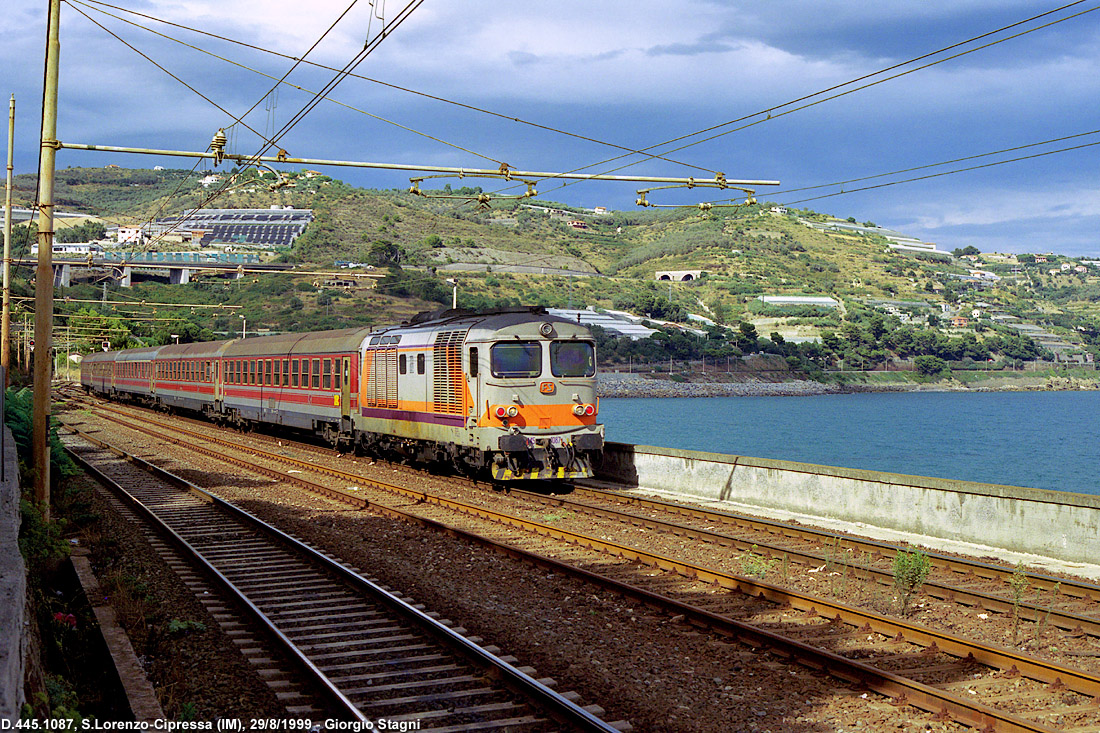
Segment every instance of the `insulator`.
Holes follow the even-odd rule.
[[[227,143],[227,138],[223,128],[219,128],[217,132],[213,137],[210,147],[214,155],[214,166],[220,165],[224,157],[225,151],[225,147]]]

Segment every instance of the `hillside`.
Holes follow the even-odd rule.
[[[894,251],[876,233],[822,231],[806,223],[832,221],[828,215],[806,210],[772,212],[769,203],[705,212],[688,209],[595,213],[539,200],[492,199],[488,207],[477,207],[477,188],[435,191],[419,197],[402,190],[363,190],[325,176],[309,178],[298,172],[286,172],[287,185],[271,192],[266,181],[247,173],[212,203],[199,175],[183,171],[69,168],[58,172],[58,205],[62,209],[99,215],[110,222],[138,221],[200,205],[228,208],[282,205],[314,209],[316,219],[283,258],[304,270],[331,270],[335,260],[399,264],[401,268],[372,292],[344,292],[316,287],[317,276],[265,276],[254,283],[198,282],[186,297],[246,304],[249,323],[255,327],[298,330],[353,323],[384,323],[424,308],[448,302],[452,287],[443,278],[457,278],[460,306],[480,307],[504,304],[620,308],[677,321],[694,312],[724,324],[752,323],[763,336],[774,332],[785,338],[812,339],[874,312],[889,313],[894,322],[949,326],[950,316],[975,321],[945,331],[957,337],[1015,324],[1032,325],[1067,353],[1098,352],[1100,329],[1100,268],[1068,258],[981,254],[945,259]],[[840,303],[838,308],[765,306],[758,296],[830,296]],[[700,270],[703,276],[691,282],[655,283],[658,270]],[[26,205],[34,195],[34,176],[16,177],[15,201]],[[213,331],[234,332],[239,324],[222,317],[207,324]],[[158,290],[178,290],[150,284],[141,287],[142,297],[164,299]],[[978,269],[993,276],[978,282],[970,273]]]

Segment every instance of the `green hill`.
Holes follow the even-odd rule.
[[[1001,257],[943,258],[892,251],[877,234],[825,232],[806,225],[832,218],[806,209],[774,213],[769,203],[703,212],[690,208],[600,213],[545,201],[492,198],[487,206],[477,206],[478,188],[447,189],[416,196],[404,190],[363,190],[331,178],[288,171],[282,186],[271,191],[274,175],[247,172],[233,179],[230,189],[213,200],[200,175],[190,171],[70,168],[57,172],[57,202],[60,209],[98,215],[111,222],[138,222],[195,207],[258,208],[281,205],[313,209],[316,219],[292,247],[278,256],[297,265],[298,274],[228,285],[223,281],[196,282],[185,297],[246,304],[250,326],[279,329],[385,322],[449,300],[451,286],[444,279],[457,279],[460,305],[479,307],[504,304],[621,308],[678,320],[693,312],[726,324],[754,323],[763,336],[774,331],[786,337],[812,337],[837,328],[877,303],[900,320],[934,321],[945,304],[950,314],[993,325],[992,316],[1036,324],[1075,347],[1096,351],[1100,329],[1100,270],[1068,258]],[[400,265],[377,290],[349,292],[323,288],[314,272],[330,270],[337,259]],[[758,298],[765,295],[831,296],[842,304],[838,310],[766,306]],[[655,283],[658,270],[701,270],[704,276],[689,283]],[[34,197],[34,176],[20,175],[14,184],[15,201],[26,206]],[[973,268],[993,273],[1000,280],[977,283],[965,279]],[[161,293],[180,289],[141,285],[142,298],[163,299]],[[212,330],[233,332],[239,324],[225,317],[208,323]],[[976,325],[956,326],[957,333],[975,332]]]

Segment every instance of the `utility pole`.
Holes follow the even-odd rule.
[[[53,240],[53,199],[54,177],[57,143],[56,139],[60,41],[60,0],[49,0],[49,27],[46,51],[46,71],[44,88],[39,193],[38,254],[35,297],[35,341],[36,355],[33,372],[33,439],[32,443],[35,489],[34,497],[45,520],[50,520],[50,451],[49,428],[51,386],[53,286],[52,252]]]
[[[12,221],[13,152],[14,145],[15,95],[12,93],[9,110],[8,140],[7,157],[3,259],[2,268],[2,315],[0,315],[0,364],[3,368],[5,377],[4,382],[0,387],[6,389],[10,380],[8,376],[10,368],[10,276]]]

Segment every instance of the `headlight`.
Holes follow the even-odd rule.
[[[513,405],[507,408],[507,413],[508,417],[516,417],[518,414],[518,407]]]

